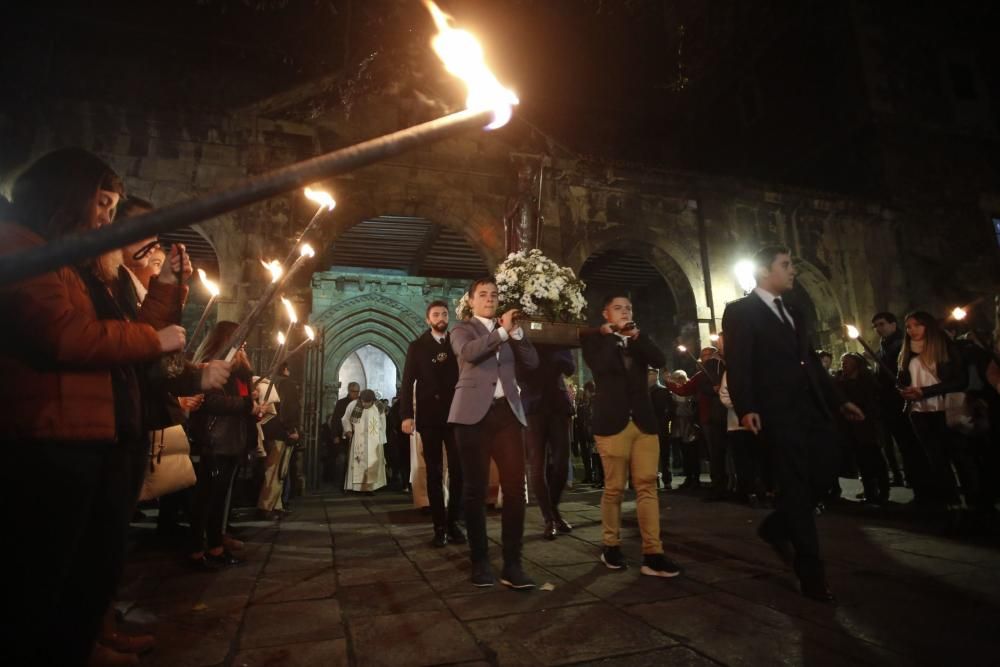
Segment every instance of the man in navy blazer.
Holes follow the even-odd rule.
[[[515,376],[515,361],[532,370],[538,366],[538,355],[518,323],[516,310],[507,310],[497,320],[498,290],[493,277],[475,280],[467,295],[474,315],[451,331],[451,344],[459,363],[459,377],[447,420],[453,427],[463,474],[463,500],[473,568],[472,584],[482,587],[493,586],[494,578],[488,558],[485,507],[485,498],[491,459],[497,463],[504,500],[502,511],[502,541],[504,564],[500,582],[515,589],[531,589],[535,584],[522,570],[521,555],[525,509],[524,487],[525,471],[524,429],[527,424]]]
[[[794,286],[795,271],[788,247],[768,245],[755,255],[757,286],[750,294],[727,305],[723,318],[726,345],[728,390],[742,426],[755,434],[762,433],[771,451],[773,472],[779,489],[776,510],[765,519],[758,530],[759,536],[771,545],[782,559],[793,565],[804,595],[820,602],[835,602],[828,588],[820,553],[814,511],[817,501],[832,485],[836,476],[838,451],[832,409],[838,407],[847,420],[864,420],[863,412],[840,396],[807,339],[804,320],[783,298]]]

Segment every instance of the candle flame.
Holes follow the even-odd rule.
[[[305,257],[310,257],[310,258],[315,256],[315,252],[313,248],[308,243],[304,243],[300,249],[300,256]]]
[[[964,320],[967,316],[967,311],[963,308],[957,307],[952,310],[951,314],[952,318],[959,321]]]
[[[278,332],[277,335],[277,339],[279,346],[284,346],[286,341],[286,338],[283,332]]]
[[[852,339],[856,339],[860,337],[860,332],[853,324],[848,324],[846,327],[848,336]]]
[[[444,64],[447,71],[463,81],[468,91],[466,102],[467,109],[473,111],[493,109],[493,120],[486,129],[496,129],[506,124],[512,116],[512,107],[520,102],[512,91],[503,87],[485,63],[483,51],[479,43],[471,33],[452,27],[453,19],[439,8],[432,0],[423,0],[439,32],[432,40],[432,46]]]
[[[280,262],[275,259],[268,262],[261,260],[261,264],[271,273],[271,282],[276,284],[283,274],[283,268]]]
[[[207,275],[203,269],[199,268],[198,270],[199,277],[203,285],[213,298],[220,295],[220,290],[217,284],[209,279],[208,279]]]
[[[687,351],[687,347],[683,345],[677,345],[677,350],[682,353],[686,353]]]
[[[305,325],[304,330],[307,337],[311,341],[315,341],[315,333],[313,329],[309,325]]]
[[[314,190],[307,186],[304,190],[305,196],[322,207],[326,207],[327,209],[332,211],[335,207],[336,203],[332,196],[327,192],[319,190]]]
[[[281,297],[281,301],[285,307],[290,321],[293,324],[297,322],[297,315],[294,308],[292,302],[284,297]]]

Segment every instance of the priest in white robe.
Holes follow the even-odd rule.
[[[360,393],[359,398],[347,405],[342,422],[344,434],[350,438],[350,447],[348,455],[348,469],[345,481],[345,491],[372,492],[387,485],[384,451],[386,440],[386,424],[385,405],[377,401],[373,391],[366,389]]]

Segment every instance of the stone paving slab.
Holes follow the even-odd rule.
[[[387,492],[369,496],[320,495],[296,500],[294,515],[279,522],[260,522],[249,512],[234,530],[246,543],[246,565],[217,572],[192,572],[184,566],[183,555],[155,546],[152,523],[140,524],[139,546],[128,565],[118,606],[126,610],[126,629],[156,632],[160,646],[140,664],[209,667],[241,665],[517,665],[574,664],[624,666],[793,665],[996,664],[996,637],[1000,622],[1000,551],[995,543],[969,543],[929,533],[929,522],[912,520],[899,507],[873,516],[849,506],[818,519],[830,583],[841,603],[834,608],[801,597],[794,577],[754,534],[766,511],[725,503],[702,503],[696,495],[676,492],[660,494],[666,553],[683,567],[681,578],[656,579],[639,575],[640,545],[632,500],[625,503],[621,547],[631,567],[613,572],[600,563],[599,493],[576,489],[565,494],[564,514],[576,529],[551,542],[541,539],[538,507],[528,506],[523,566],[538,583],[554,583],[554,591],[515,592],[498,585],[488,590],[471,587],[467,545],[432,548],[430,516],[413,509],[405,496]],[[500,573],[500,512],[489,510],[487,523],[495,572]]]
[[[283,667],[345,667],[350,664],[347,652],[347,643],[345,639],[338,639],[316,642],[309,642],[242,651],[233,658],[232,663],[233,667],[274,667],[279,665]]]
[[[551,609],[469,622],[468,626],[481,643],[485,644],[500,665],[549,665],[566,664],[670,645],[677,642],[632,617],[601,603]]]
[[[336,600],[310,600],[271,604],[262,604],[249,607],[246,612],[240,637],[240,649],[246,649],[339,638],[344,636],[340,607]]]
[[[363,667],[415,667],[427,665],[475,661],[484,658],[483,654],[473,638],[462,624],[446,612],[430,612],[422,611],[394,615],[357,617],[347,621],[356,665]]]

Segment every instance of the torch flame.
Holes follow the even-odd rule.
[[[268,262],[261,260],[261,264],[271,273],[271,282],[276,284],[283,274],[283,268],[279,260],[274,259]]]
[[[967,311],[963,308],[957,307],[952,310],[951,314],[952,318],[958,321],[964,320],[967,315]]]
[[[306,243],[301,246],[300,251],[300,255],[303,257],[310,257],[310,258],[315,256],[315,252],[313,248],[307,243]]]
[[[857,339],[860,335],[859,331],[854,325],[848,324],[846,327],[848,336],[852,339]]]
[[[281,297],[281,301],[285,307],[290,321],[293,324],[297,322],[297,315],[294,308],[292,302],[284,297]]]
[[[709,339],[710,341],[714,343],[718,342],[720,338],[718,334],[710,334]]]
[[[304,325],[304,331],[308,339],[311,341],[315,340],[315,333],[313,329],[308,325]]]
[[[687,350],[686,346],[682,345],[678,345],[677,348],[678,351],[682,353],[686,353],[688,351]]]
[[[305,196],[312,201],[332,211],[336,207],[336,202],[330,194],[324,191],[311,189],[310,187],[305,187],[304,192]]]
[[[517,96],[511,91],[503,87],[485,63],[482,48],[472,33],[452,27],[453,19],[439,8],[432,0],[423,0],[439,31],[432,41],[432,46],[444,64],[447,71],[463,81],[467,88],[468,93],[466,103],[468,110],[476,111],[493,109],[493,120],[486,129],[496,129],[506,124],[512,116],[512,107],[519,103]]]
[[[200,280],[212,297],[216,297],[220,295],[220,290],[217,284],[209,279],[203,269],[199,268],[198,272]]]
[[[283,332],[278,332],[277,335],[277,339],[279,346],[284,346],[286,341],[286,338]]]

